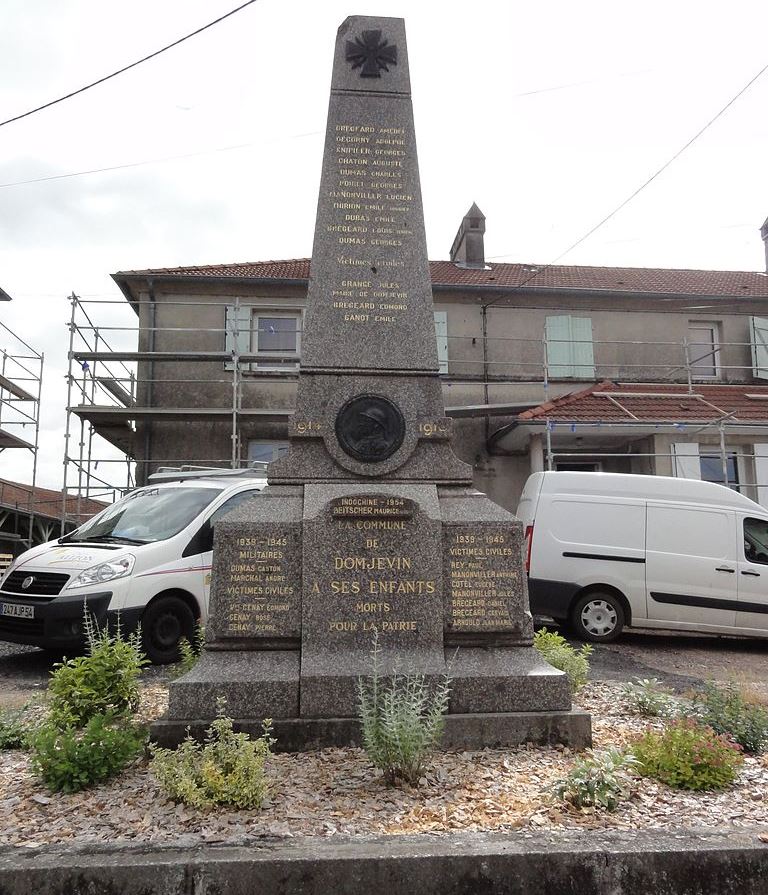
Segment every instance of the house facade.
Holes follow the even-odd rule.
[[[483,251],[484,217],[475,205],[463,220],[447,261],[430,262],[438,350],[446,410],[454,418],[455,452],[474,468],[476,486],[501,505],[514,510],[525,478],[543,467],[682,475],[723,481],[768,505],[768,274],[752,272],[487,264]],[[293,407],[301,350],[302,325],[309,275],[308,259],[119,272],[113,277],[139,317],[136,394],[110,403],[73,407],[95,430],[136,460],[138,481],[163,464],[238,465],[277,458],[287,447],[287,423]],[[396,299],[396,288],[370,298],[378,310]]]

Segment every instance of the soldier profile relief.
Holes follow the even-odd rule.
[[[405,421],[399,409],[394,403],[383,397],[374,395],[361,395],[347,402],[338,413],[335,426],[337,438],[343,450],[350,456],[362,462],[379,462],[385,460],[394,454],[402,444],[405,432]]]

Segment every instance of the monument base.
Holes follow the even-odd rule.
[[[485,748],[509,748],[527,744],[542,746],[562,745],[578,750],[591,747],[591,716],[582,710],[501,713],[479,713],[446,715],[441,748],[449,750],[479,750]],[[274,752],[300,752],[328,748],[359,747],[363,744],[360,722],[354,718],[289,718],[273,720]],[[210,720],[175,720],[161,719],[151,725],[151,740],[164,747],[175,748],[188,734],[202,742],[206,730],[210,725]],[[235,729],[256,737],[262,734],[261,721],[234,719]]]

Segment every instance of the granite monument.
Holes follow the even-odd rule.
[[[337,35],[295,415],[290,422],[290,453],[269,466],[269,486],[261,495],[216,523],[211,604],[204,653],[194,670],[171,686],[168,716],[153,726],[155,740],[178,743],[188,726],[197,734],[215,717],[217,696],[226,696],[228,712],[242,729],[258,731],[262,717],[273,718],[279,748],[294,749],[359,742],[355,693],[358,677],[368,673],[373,632],[377,632],[385,670],[397,667],[437,678],[450,671],[452,692],[444,742],[466,748],[533,742],[566,742],[577,747],[590,744],[590,716],[572,711],[567,677],[542,661],[532,646],[520,522],[473,488],[471,468],[451,451],[451,420],[444,415],[417,160],[404,21],[390,18],[349,17]]]

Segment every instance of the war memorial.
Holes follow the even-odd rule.
[[[241,730],[258,732],[263,718],[272,718],[278,750],[298,750],[360,743],[357,715],[357,678],[369,674],[372,639],[376,631],[385,674],[396,668],[438,679],[449,674],[452,690],[444,737],[445,747],[472,748],[515,745],[522,742],[590,745],[590,716],[572,709],[567,677],[543,662],[533,648],[520,522],[472,486],[471,468],[453,453],[439,374],[404,25],[402,19],[350,17],[337,34],[295,414],[290,422],[290,452],[269,467],[269,485],[260,496],[216,523],[210,611],[203,654],[193,671],[171,685],[168,715],[153,726],[153,738],[167,745],[181,741],[188,727],[198,736],[215,716],[220,696]]]

